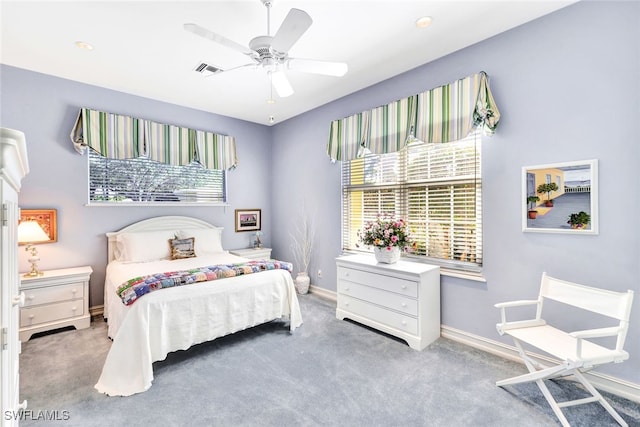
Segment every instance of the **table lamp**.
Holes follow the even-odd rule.
[[[18,227],[18,242],[27,244],[25,251],[31,251],[31,256],[28,261],[31,263],[31,271],[25,274],[24,277],[34,277],[42,275],[44,274],[38,270],[37,263],[40,259],[36,248],[33,243],[45,242],[50,240],[49,236],[44,231],[37,221],[21,221]]]

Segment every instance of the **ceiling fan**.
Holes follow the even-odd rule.
[[[280,97],[290,96],[294,91],[285,74],[284,70],[290,70],[339,77],[344,75],[348,69],[347,64],[343,63],[308,59],[290,58],[287,53],[313,23],[311,17],[303,10],[292,8],[287,15],[275,35],[271,36],[270,25],[270,9],[274,0],[260,0],[267,9],[267,35],[254,37],[249,43],[249,47],[244,46],[198,25],[193,23],[184,23],[184,29],[195,34],[247,55],[253,62],[220,72],[226,72],[245,67],[258,67],[266,70],[273,86]]]

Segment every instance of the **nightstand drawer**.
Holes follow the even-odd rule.
[[[364,317],[369,318],[398,330],[414,335],[418,335],[418,319],[404,314],[393,312],[381,307],[347,296],[341,296],[338,308],[345,310]]]
[[[352,282],[359,283],[385,290],[402,294],[410,297],[417,298],[418,296],[418,287],[416,282],[395,277],[353,269],[341,267],[338,267],[338,281],[345,280]]]
[[[338,292],[342,294],[347,295],[376,304],[414,316],[418,316],[418,300],[393,293],[351,282],[345,281],[338,281]]]
[[[45,306],[41,306],[26,308],[23,307],[20,311],[20,327],[25,327],[48,322],[80,316],[84,315],[83,299],[50,304]]]
[[[25,290],[25,302],[24,307],[28,307],[36,305],[45,304],[84,298],[84,286],[83,282],[79,282],[61,286],[54,286]]]

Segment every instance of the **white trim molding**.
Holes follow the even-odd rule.
[[[98,317],[103,317],[104,311],[104,305],[98,305],[94,306],[91,306],[89,309],[90,316],[92,320],[92,321],[98,319],[100,318]],[[99,319],[102,320],[104,319]]]
[[[441,336],[469,346],[516,362],[523,363],[515,347],[496,341],[476,335],[441,324]],[[640,403],[640,384],[630,382],[602,373],[591,371],[585,374],[596,388],[622,397],[629,400]],[[559,361],[550,357],[530,352],[526,352],[529,356],[542,362],[551,363],[559,363]]]
[[[310,285],[309,291],[314,294],[324,299],[337,303],[337,293],[334,291],[328,290],[314,285]]]

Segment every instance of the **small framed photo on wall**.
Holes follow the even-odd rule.
[[[253,231],[261,230],[261,209],[235,209],[235,232]]]
[[[35,221],[49,237],[48,241],[39,242],[39,244],[46,243],[52,243],[57,242],[57,209],[20,209],[20,221]],[[21,246],[27,243],[19,243]]]

